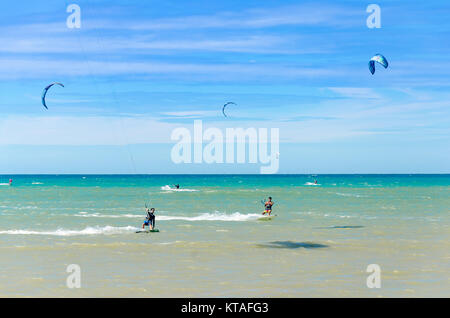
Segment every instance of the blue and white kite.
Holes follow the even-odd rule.
[[[375,62],[379,63],[380,64],[385,68],[389,67],[388,66],[388,62],[386,58],[383,55],[379,54],[374,55],[369,62],[369,69],[372,75],[375,73]]]

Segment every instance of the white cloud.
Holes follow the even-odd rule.
[[[220,28],[224,29],[237,28],[264,28],[291,25],[333,25],[346,26],[358,24],[361,15],[361,11],[329,5],[316,5],[304,4],[261,9],[257,8],[242,11],[226,12],[222,12],[210,15],[202,15],[140,21],[117,21],[105,20],[87,21],[83,27],[94,29],[119,29],[123,30],[127,29],[136,31],[151,30],[206,29]]]
[[[9,116],[0,120],[0,145],[118,145],[148,143],[174,143],[170,138],[172,130],[178,127],[182,126],[192,130],[193,121],[179,124],[161,122],[151,117],[77,117],[66,116],[52,117]],[[286,142],[322,142],[369,134],[367,126],[363,122],[341,121],[332,121],[320,122],[311,120],[300,123],[294,122],[278,122],[274,119],[269,126],[258,121],[251,121],[241,122],[230,119],[225,121],[203,122],[204,129],[214,127],[221,129],[241,127],[245,128],[252,127],[256,128],[263,127],[268,128],[272,127],[280,129],[281,141]],[[182,113],[173,112],[177,115],[182,115]]]
[[[234,52],[271,53],[317,53],[327,51],[326,44],[322,43],[320,48],[309,43],[301,43],[297,33],[296,37],[283,35],[248,35],[241,33],[233,36],[220,35],[216,32],[203,32],[198,40],[183,32],[182,38],[169,32],[170,36],[163,35],[162,31],[200,29],[249,29],[273,27],[288,25],[345,25],[349,23],[351,16],[357,17],[360,13],[353,10],[332,6],[296,5],[271,8],[245,10],[240,12],[224,12],[202,16],[181,16],[174,18],[157,19],[127,20],[118,15],[108,15],[108,19],[83,19],[82,28],[76,30],[68,29],[64,22],[35,23],[20,25],[7,25],[2,27],[3,31],[0,40],[3,44],[0,48],[0,52],[25,53],[59,53],[96,52],[118,50],[134,50],[149,54],[149,50],[200,50]],[[115,30],[114,36],[101,30]],[[299,46],[291,45],[298,42]]]
[[[212,116],[216,116],[218,113],[218,111],[177,111],[175,112],[162,112],[161,115],[169,116],[174,117],[193,118],[205,117]]]
[[[351,98],[362,99],[366,99],[381,98],[381,96],[374,91],[374,90],[370,88],[354,87],[329,87],[328,89],[336,93],[345,97]]]
[[[148,118],[91,117],[46,117],[10,116],[5,118],[0,119],[0,145],[123,145],[131,143],[157,143],[170,141],[170,132],[176,125],[159,122],[153,118]]]
[[[318,68],[305,68],[258,64],[203,64],[181,63],[147,62],[95,61],[91,60],[81,61],[68,59],[62,60],[48,60],[32,58],[27,59],[7,58],[0,58],[0,79],[37,78],[48,77],[69,76],[140,75],[163,74],[183,75],[184,74],[205,74],[209,75],[213,78],[223,78],[227,76],[245,76],[253,78],[280,76],[289,78],[296,77],[307,77],[340,76],[341,70],[336,69]]]
[[[157,51],[190,50],[188,51],[208,51],[227,52],[292,54],[325,52],[324,49],[314,47],[294,48],[291,44],[300,42],[299,37],[286,36],[260,35],[225,36],[221,37],[213,36],[204,36],[198,39],[185,37],[160,40],[144,36],[131,35],[127,36],[101,38],[89,35],[78,38],[68,34],[48,35],[44,32],[40,34],[34,32],[21,35],[20,37],[8,35],[0,36],[0,41],[5,44],[0,47],[0,52],[9,53],[65,53],[70,54],[83,53],[120,52],[128,54],[153,54]]]

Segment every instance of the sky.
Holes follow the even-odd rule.
[[[170,138],[173,130],[182,126],[193,131],[193,120],[202,120],[204,127],[217,128],[224,132],[228,128],[278,128],[280,133],[279,173],[450,173],[450,2],[441,0],[417,1],[270,1],[253,0],[201,1],[172,0],[158,1],[9,1],[0,12],[0,174],[82,173],[259,173],[261,164],[175,164],[171,159],[171,150],[176,142]],[[381,7],[381,28],[368,28],[366,7],[373,3]],[[81,8],[81,25],[80,29],[67,27],[68,7],[73,2]],[[382,53],[390,63],[386,70],[378,64],[374,76],[369,72],[368,61],[376,53]],[[52,86],[47,95],[48,111],[41,104],[42,88],[53,82],[62,82],[66,87]],[[230,100],[237,104],[227,106],[227,119],[222,114],[222,106]]]

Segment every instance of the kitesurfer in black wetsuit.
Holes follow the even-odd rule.
[[[154,214],[155,210],[154,208],[148,209],[147,207],[146,211],[147,213],[146,218],[143,224],[142,223],[142,228],[143,230],[145,226],[149,226],[150,230],[153,230],[155,226],[155,216]]]

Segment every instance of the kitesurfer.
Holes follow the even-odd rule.
[[[261,214],[265,215],[267,213],[270,217],[270,215],[272,211],[272,207],[274,203],[272,200],[272,197],[269,197],[267,201],[264,203],[265,209],[265,211]]]
[[[149,226],[150,230],[153,230],[155,226],[155,213],[154,215],[155,209],[153,208],[150,209],[146,208],[146,218],[143,224],[142,225],[142,229],[146,228],[145,227],[145,226]]]

